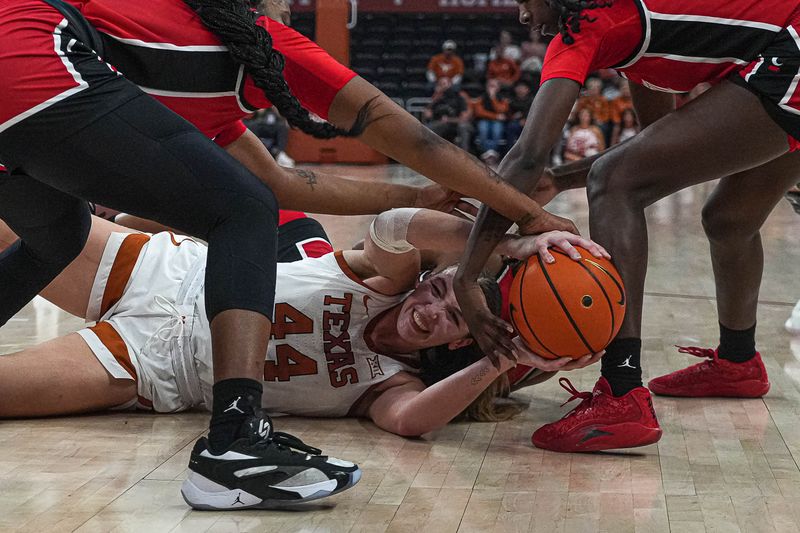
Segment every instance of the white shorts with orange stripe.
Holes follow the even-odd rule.
[[[114,378],[136,380],[138,396],[128,404],[163,412],[174,412],[201,405],[203,401],[190,347],[193,328],[199,327],[197,299],[202,293],[206,246],[185,237],[177,237],[170,233],[160,233],[155,235],[114,233],[109,238],[94,281],[87,312],[87,321],[98,321],[96,325],[78,332],[87,343],[99,361]]]

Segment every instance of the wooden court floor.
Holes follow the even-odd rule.
[[[193,441],[206,430],[207,414],[112,414],[26,421],[0,421],[0,531],[124,531],[154,533],[162,531],[391,532],[507,531],[556,532],[798,532],[800,523],[800,338],[793,340],[782,327],[800,293],[800,220],[784,201],[769,219],[763,233],[767,255],[759,318],[758,341],[773,383],[767,398],[754,400],[701,400],[656,398],[655,404],[665,435],[657,445],[612,453],[568,455],[545,452],[530,446],[530,433],[540,425],[562,416],[571,406],[559,407],[569,397],[554,380],[519,394],[531,405],[518,419],[503,423],[456,423],[420,439],[406,439],[385,433],[362,420],[279,419],[277,426],[336,456],[360,463],[365,475],[356,488],[301,511],[192,512],[178,494]],[[673,344],[713,346],[717,336],[710,263],[698,216],[709,188],[702,185],[661,202],[649,209],[651,258],[645,305],[644,362],[646,376],[656,376],[697,361],[676,352]],[[0,353],[8,353],[81,327],[82,322],[37,299],[0,332]],[[321,216],[339,248],[362,238],[369,216],[345,220]],[[588,228],[584,194],[578,192],[557,200],[553,210],[573,217],[582,229]],[[336,168],[337,173],[406,180],[406,174],[393,168]],[[599,370],[594,366],[568,375],[580,390],[591,389]]]

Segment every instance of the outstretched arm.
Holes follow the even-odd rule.
[[[257,136],[248,130],[234,142],[225,147],[228,152],[270,187],[276,197],[281,208],[315,213],[343,215],[375,214],[397,207],[425,207],[451,209],[458,200],[457,196],[449,194],[439,186],[419,187],[387,183],[371,180],[356,180],[307,169],[290,169],[279,166]]]
[[[527,195],[533,192],[534,188],[548,161],[549,155],[561,132],[581,88],[577,82],[567,79],[552,79],[543,84],[535,98],[521,136],[502,161],[498,171],[510,185]],[[486,306],[482,292],[475,282],[490,254],[511,225],[511,221],[501,213],[484,206],[481,210],[471,235],[454,283],[457,297],[471,332],[485,353],[497,361],[502,357],[511,357],[513,348],[510,336],[511,326],[491,314]]]
[[[388,294],[397,294],[413,288],[421,267],[430,268],[452,264],[451,260],[464,250],[472,228],[472,223],[461,218],[441,212],[425,209],[404,208],[384,212],[374,220],[365,238],[363,250],[344,251],[344,257],[354,272],[376,289]],[[552,260],[548,247],[557,246],[569,252],[574,250],[573,245],[584,247],[599,256],[607,256],[605,250],[589,240],[568,232],[555,231],[533,236],[504,235],[493,250],[496,254],[518,258],[526,258],[534,254],[540,254],[547,260]]]
[[[475,158],[437,136],[376,88],[361,78],[355,77],[339,91],[330,106],[329,120],[341,128],[350,128],[361,109],[368,105],[368,125],[359,138],[368,145],[403,164],[439,183],[470,197],[476,198],[499,210],[504,216],[518,223],[523,234],[533,234],[556,229],[576,231],[571,222],[546,212],[530,198],[505,182],[501,178]]]
[[[406,382],[382,392],[368,409],[368,414],[375,424],[385,430],[404,436],[418,436],[443,427],[462,412],[497,378],[517,363],[504,359],[498,369],[489,358],[485,357],[466,368],[427,388],[420,380],[409,375]],[[602,354],[589,355],[577,360],[564,358],[557,360],[548,360],[526,353],[521,363],[547,371],[566,371],[582,368],[597,361]]]

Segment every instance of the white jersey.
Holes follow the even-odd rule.
[[[308,258],[294,263],[278,263],[274,319],[271,338],[264,366],[264,389],[262,406],[272,414],[339,417],[352,413],[371,389],[400,371],[416,372],[419,358],[408,355],[394,355],[379,353],[366,340],[375,318],[402,301],[406,295],[384,295],[368,287],[353,273],[339,251],[317,258]],[[193,341],[196,362],[203,395],[210,406],[212,379],[210,330],[206,322],[197,332]],[[201,317],[205,317],[202,294],[197,299]]]
[[[207,247],[192,240],[167,233],[153,235],[113,233],[107,244],[93,284],[87,318],[98,323],[79,332],[100,362],[114,378],[135,380],[139,394],[128,403],[162,412],[180,411],[199,405],[210,409],[213,378],[210,330],[204,307],[204,278]],[[278,265],[275,317],[269,349],[265,357],[263,407],[272,413],[320,416],[343,416],[354,410],[371,388],[401,371],[416,371],[417,357],[379,354],[369,346],[364,337],[377,316],[402,301],[405,295],[386,296],[369,288],[355,276],[339,252]]]

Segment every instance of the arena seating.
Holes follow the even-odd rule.
[[[500,31],[504,29],[513,32],[516,43],[525,40],[527,33],[526,28],[520,25],[513,14],[460,14],[438,13],[397,14],[393,13],[365,13],[359,15],[358,25],[351,31],[351,67],[363,77],[398,101],[406,102],[412,98],[430,97],[431,90],[424,76],[429,58],[441,51],[442,42],[446,39],[453,39],[458,45],[457,53],[465,62],[466,71],[462,86],[471,96],[477,96],[483,89],[482,70],[476,70],[476,63],[479,68],[485,63],[490,50],[497,40]],[[293,16],[293,26],[301,33],[314,39],[314,17],[312,13],[298,13]]]

